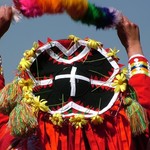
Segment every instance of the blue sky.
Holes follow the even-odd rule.
[[[121,44],[114,29],[104,30],[96,30],[95,26],[90,26],[84,25],[79,22],[72,21],[69,16],[65,14],[59,15],[45,15],[39,18],[33,19],[22,18],[19,23],[12,22],[11,26],[9,30],[1,40],[0,38],[0,54],[3,60],[3,65],[5,78],[7,83],[12,81],[14,77],[16,68],[17,68],[19,62],[22,57],[25,50],[31,48],[33,42],[40,40],[46,42],[47,36],[55,40],[68,37],[68,35],[73,34],[81,38],[88,37],[99,41],[103,43],[105,48],[109,48],[109,47],[113,48],[115,47],[120,50],[119,55],[120,59],[120,63],[127,65],[127,56],[124,48]],[[119,10],[132,21],[139,25],[140,29],[141,41],[144,53],[147,57],[150,61],[150,50],[149,46],[150,40],[150,15],[149,17],[150,11],[149,7],[150,5],[150,1],[146,1],[128,0],[88,0],[92,3],[94,3],[98,6],[113,7]],[[0,0],[0,5],[12,5],[12,0]]]

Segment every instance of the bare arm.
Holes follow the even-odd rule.
[[[6,33],[10,26],[12,18],[12,8],[7,6],[0,6],[0,38]]]
[[[127,17],[123,16],[122,20],[117,27],[117,30],[118,36],[122,44],[125,48],[128,56],[129,58],[134,55],[136,54],[140,54],[143,55],[143,53],[140,41],[140,36],[139,27],[135,24],[133,22],[129,21]]]
[[[129,85],[133,87],[136,93],[139,103],[144,107],[148,109],[150,109],[150,98],[149,100],[150,94],[150,76],[149,63],[145,56],[139,56],[144,54],[143,53],[140,41],[140,37],[139,28],[137,25],[130,21],[125,17],[123,17],[122,20],[117,27],[117,30],[118,36],[122,44],[125,48],[128,56],[130,58],[128,62],[129,76]],[[140,54],[141,55],[136,55],[136,54]]]

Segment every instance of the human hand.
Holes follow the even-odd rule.
[[[140,41],[140,36],[139,27],[128,19],[128,18],[124,16],[123,15],[122,20],[118,25],[116,29],[117,29],[117,33],[120,40],[122,44],[125,48],[127,52],[129,58],[133,55],[137,54],[141,54],[143,55],[142,49]]]
[[[0,38],[6,33],[10,26],[12,19],[12,14],[13,16],[12,9],[12,8],[8,6],[0,6]]]

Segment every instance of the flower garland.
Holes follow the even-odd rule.
[[[76,129],[81,128],[86,125],[89,121],[89,120],[85,118],[83,114],[77,114],[75,115],[71,117],[70,117],[68,121],[70,122],[72,126],[74,126]],[[64,123],[66,119],[64,119],[60,113],[57,113],[53,114],[53,115],[49,117],[49,121],[50,119],[52,123],[56,126],[62,127],[63,122]],[[94,124],[95,125],[97,125],[103,123],[104,118],[103,117],[99,115],[97,115],[93,116],[91,119],[90,117],[90,122]]]
[[[122,13],[117,10],[113,8],[102,7],[96,6],[93,4],[92,4],[86,0],[40,0],[13,0],[15,6],[17,10],[19,10],[24,16],[29,18],[41,16],[45,14],[54,14],[67,12],[68,15],[71,16],[72,19],[76,21],[80,21],[88,25],[94,25],[98,29],[103,28],[101,29],[108,28],[112,28],[116,26],[121,19]]]

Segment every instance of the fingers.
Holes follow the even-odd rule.
[[[128,21],[130,20],[125,16],[122,17],[122,22],[130,22],[132,21]]]
[[[0,9],[0,37],[2,37],[5,33],[6,31],[7,33],[7,29],[8,30],[12,20],[13,15],[12,10],[13,9],[9,6],[1,6]]]
[[[134,27],[138,27],[136,24],[129,20],[126,16],[122,16],[122,18],[118,26],[126,26],[131,27],[129,26]]]
[[[117,24],[117,28],[121,28],[122,27],[127,23],[129,22],[128,18],[126,16],[122,16],[122,18],[118,25]]]
[[[13,16],[12,7],[8,6],[1,6],[0,9],[0,22],[1,20],[0,24],[5,24],[3,23],[11,22]]]
[[[129,35],[127,36],[132,36],[133,37],[132,33],[133,34],[135,34],[139,33],[139,29],[138,25],[137,25],[131,21],[125,16],[122,16],[122,18],[120,22],[117,26],[116,28],[117,32],[117,34],[120,36],[124,36],[122,35],[126,36]]]
[[[12,7],[8,7],[7,10],[7,19],[12,18],[12,14],[13,16],[12,11]]]
[[[11,19],[13,14],[12,13],[12,7],[8,6],[1,6],[0,9],[1,14],[4,16],[5,16],[5,20],[7,20],[7,21]]]

